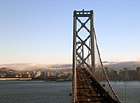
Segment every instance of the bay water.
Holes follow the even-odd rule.
[[[72,83],[70,82],[64,82],[42,81],[0,81],[0,103],[71,103],[71,96],[69,96],[69,93],[71,93],[72,87]],[[111,82],[112,85],[118,95],[122,101],[124,103],[125,103],[125,89],[127,94],[126,96],[127,98],[127,103],[140,103],[140,82],[136,81],[134,81],[132,82]],[[126,83],[126,88],[125,87],[125,83]]]

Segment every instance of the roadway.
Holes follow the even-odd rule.
[[[77,103],[117,103],[103,88],[99,83],[95,80],[94,79],[90,74],[85,68],[81,68],[77,70]]]

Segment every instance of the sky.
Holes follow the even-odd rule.
[[[83,9],[88,10],[94,10],[94,24],[95,28],[102,59],[104,61],[131,61],[140,60],[140,1],[138,0],[0,0],[0,64],[19,63],[30,63],[53,64],[59,64],[72,63],[72,52],[73,30],[73,10],[81,10]]]

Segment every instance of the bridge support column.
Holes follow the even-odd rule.
[[[77,101],[77,72],[79,69],[80,68],[85,68],[89,70],[93,75],[94,77],[95,75],[95,60],[94,43],[94,32],[93,27],[94,29],[93,22],[93,11],[86,11],[82,10],[84,11],[74,11],[73,22],[73,80],[72,87],[73,85],[72,93],[73,103],[76,103]],[[81,31],[84,29],[86,31]],[[86,19],[85,21],[82,19]],[[87,61],[89,60],[90,62]]]

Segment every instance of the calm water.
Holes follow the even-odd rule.
[[[71,82],[53,82],[35,81],[0,81],[0,103],[71,103],[71,98],[69,95],[69,94],[71,91]],[[127,103],[140,103],[140,82],[126,82],[127,88]],[[124,82],[111,82],[112,85],[115,89],[122,101],[124,102],[124,93],[125,87]]]
[[[35,81],[0,81],[0,103],[71,103],[71,96],[70,98],[69,94],[71,91],[71,82],[53,82]]]
[[[127,96],[127,103],[140,103],[140,82],[126,82],[126,86]],[[123,103],[125,103],[125,83],[123,82],[111,82],[112,85],[116,91],[118,95],[119,96]]]

